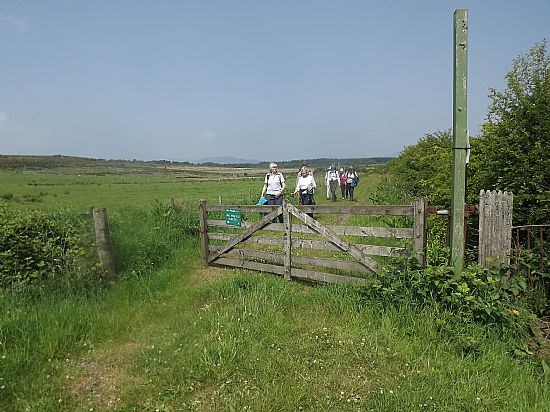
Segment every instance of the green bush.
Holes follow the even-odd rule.
[[[29,292],[51,287],[58,288],[61,284],[72,283],[77,278],[81,278],[85,273],[94,272],[95,262],[89,260],[90,238],[82,230],[82,226],[77,216],[59,214],[51,215],[36,211],[26,211],[10,208],[4,203],[0,203],[0,289],[18,292]]]
[[[412,302],[421,306],[437,303],[453,313],[464,322],[476,322],[495,325],[505,330],[523,333],[524,327],[533,317],[527,308],[528,288],[524,276],[510,276],[510,266],[501,266],[489,269],[474,265],[468,266],[461,274],[455,274],[453,267],[442,265],[423,268],[416,267],[403,260],[402,266],[388,268],[381,274],[368,280],[361,292],[365,299],[378,300],[391,305],[398,305],[405,302]]]

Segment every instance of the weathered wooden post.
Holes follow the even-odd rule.
[[[413,230],[414,238],[414,249],[416,253],[419,264],[424,267],[426,264],[426,256],[427,234],[427,226],[426,211],[427,203],[424,197],[415,198],[414,207],[414,226]]]
[[[200,237],[201,257],[203,258],[203,262],[208,266],[208,244],[207,221],[207,213],[206,208],[207,202],[204,198],[199,201],[199,208],[200,230]]]
[[[488,267],[495,264],[509,264],[510,259],[512,228],[513,194],[508,192],[481,190],[480,194],[479,209],[479,251],[478,262],[481,266]]]
[[[453,110],[453,157],[452,168],[451,231],[451,263],[456,274],[462,272],[464,263],[464,219],[466,162],[467,152],[467,61],[468,43],[467,39],[468,29],[467,9],[456,9],[454,15],[454,55]]]
[[[292,239],[291,235],[292,227],[291,218],[289,210],[287,201],[283,200],[282,208],[284,228],[285,228],[284,241],[285,254],[284,259],[284,280],[291,280],[291,257]]]
[[[106,209],[93,207],[92,210],[95,228],[96,242],[100,262],[105,274],[105,280],[108,282],[112,282],[116,279],[116,274],[114,260],[112,254],[112,245],[108,223]]]

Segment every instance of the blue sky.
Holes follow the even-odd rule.
[[[247,0],[117,1],[28,1],[2,0],[0,10],[0,154],[59,154],[114,159],[143,159],[192,160],[215,156],[230,156],[261,160],[283,160],[322,157],[366,157],[396,154],[428,132],[449,129],[452,124],[453,11],[458,8],[468,8],[469,66],[468,116],[470,133],[476,134],[487,113],[489,88],[503,89],[514,58],[527,52],[535,43],[550,38],[550,0],[454,1],[450,0],[274,1]]]

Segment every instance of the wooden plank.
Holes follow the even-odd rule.
[[[345,261],[334,259],[328,259],[298,256],[292,256],[292,264],[296,264],[309,265],[335,269],[366,273],[370,273],[370,271],[361,264],[353,261]],[[256,250],[234,248],[223,255],[224,256],[238,257],[244,259],[249,258],[260,259],[277,263],[284,263],[284,255],[279,253],[267,252]]]
[[[406,256],[407,252],[405,248],[400,247],[382,246],[372,245],[354,244],[354,246],[369,255],[385,256],[390,257],[395,257]],[[293,247],[312,249],[318,250],[341,251],[341,249],[329,241],[294,239],[293,242]]]
[[[346,276],[314,271],[292,268],[291,274],[293,278],[295,278],[323,283],[345,283],[360,284],[364,282],[364,279],[353,277]]]
[[[357,236],[380,237],[405,238],[412,239],[414,234],[412,228],[399,228],[377,227],[367,227],[345,226],[334,226],[328,225],[324,227],[329,229],[337,235],[352,235]]]
[[[318,223],[318,222],[300,210],[289,204],[289,209],[291,213],[303,221],[309,226],[328,239],[337,246],[343,250],[349,253],[372,271],[375,272],[376,264],[372,259],[352,244],[344,241],[337,236],[334,232]]]
[[[479,220],[479,235],[478,262],[481,266],[488,267],[495,264],[509,264],[509,260],[511,244],[513,197],[512,193],[497,191],[481,190],[480,195]]]
[[[283,276],[284,272],[284,267],[276,265],[262,263],[230,258],[219,257],[210,263],[221,265],[234,267],[238,268],[247,269],[278,274]]]
[[[426,256],[427,234],[426,205],[426,198],[420,197],[415,199],[414,206],[415,213],[414,218],[414,247],[419,264],[423,267],[426,265]]]
[[[224,212],[226,208],[237,209],[244,213],[251,213],[255,212],[260,213],[267,213],[274,210],[280,206],[270,205],[260,205],[262,206],[256,205],[207,205],[206,210],[208,212]]]
[[[268,252],[260,250],[245,249],[239,248],[234,248],[224,253],[222,257],[237,257],[242,260],[246,260],[246,258],[260,259],[282,264],[284,263],[284,254],[280,253]],[[216,248],[212,247],[214,249]]]
[[[292,238],[291,234],[292,230],[292,224],[289,211],[288,204],[286,201],[283,201],[282,209],[283,217],[283,223],[285,227],[284,242],[285,255],[284,258],[284,276],[285,280],[291,280],[291,266],[292,258],[291,254],[292,244]]]
[[[283,246],[283,239],[278,237],[270,237],[254,236],[250,236],[243,242],[250,243],[266,244],[270,245]],[[228,241],[235,237],[235,234],[221,233],[209,233],[208,238],[210,239],[217,240]]]
[[[234,237],[218,250],[208,257],[208,261],[210,262],[240,242],[241,242],[250,236],[256,231],[260,229],[264,226],[270,221],[281,213],[282,207],[278,206],[276,209],[265,216],[260,220],[240,234]]]
[[[413,228],[399,228],[377,227],[343,226],[339,225],[325,225],[337,235],[347,235],[371,237],[388,237],[401,239],[405,238],[410,239],[414,239],[414,232]],[[292,227],[293,232],[298,233],[311,233],[316,234],[317,232],[313,230],[306,225],[298,224],[293,224]],[[285,229],[284,223],[271,223],[262,228],[262,230],[277,231],[284,231]],[[214,220],[208,219],[207,222],[208,226],[215,227],[231,227],[226,224],[224,220]],[[244,228],[248,228],[254,223],[242,221]]]
[[[365,281],[364,279],[346,276],[332,274],[321,272],[304,270],[293,268],[291,270],[291,277],[312,281],[326,283],[350,283],[359,284]],[[230,266],[232,267],[265,272],[274,273],[280,275],[284,275],[284,267],[280,266],[229,258],[220,257],[211,263],[218,265]]]
[[[200,230],[199,235],[200,233],[200,240],[201,256],[205,264],[208,265],[208,228],[206,223],[207,221],[207,214],[206,210],[207,204],[206,200],[202,199],[199,202],[199,210]]]
[[[413,216],[414,210],[412,205],[376,205],[354,206],[311,205],[311,206],[300,205],[295,207],[306,213],[329,214],[367,215]],[[242,212],[252,212],[265,213],[277,206],[269,206],[265,205],[261,206],[235,205],[208,205],[206,210],[209,212],[217,211],[222,212],[227,208],[238,209]]]
[[[389,257],[400,257],[407,256],[407,250],[402,247],[384,246],[357,244],[353,245],[368,255],[384,256]],[[292,247],[297,248],[303,248],[316,250],[341,251],[341,249],[329,241],[314,240],[306,239],[292,239]],[[282,239],[273,237],[251,236],[242,243],[254,243],[271,245],[276,246],[283,246],[284,244]],[[209,233],[209,239],[227,241],[234,237],[235,235],[223,233]]]
[[[414,211],[412,205],[377,205],[355,206],[343,206],[321,205],[299,205],[301,206],[293,206],[304,213],[327,214],[336,214],[359,215],[370,215],[374,216],[378,215],[383,216],[389,215],[394,216],[413,216]]]

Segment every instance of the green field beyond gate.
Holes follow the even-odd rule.
[[[399,284],[380,284],[380,289],[344,285],[318,286],[285,281],[284,277],[245,270],[205,267],[200,256],[198,201],[202,198],[219,210],[213,220],[232,225],[218,233],[245,231],[248,223],[261,220],[260,213],[242,213],[239,227],[237,212],[226,214],[222,204],[255,205],[260,194],[262,169],[250,173],[255,176],[215,177],[200,179],[201,169],[176,178],[171,172],[125,172],[100,174],[97,170],[65,169],[53,173],[43,170],[0,172],[2,207],[19,212],[42,210],[58,219],[73,214],[89,229],[88,206],[107,207],[119,279],[110,288],[100,285],[92,269],[55,280],[53,288],[35,290],[27,297],[4,292],[0,297],[0,411],[142,411],[298,411],[544,411],[550,402],[547,369],[528,354],[533,350],[522,331],[484,322],[466,321],[427,297],[423,304],[411,296],[396,294]],[[357,191],[357,207],[367,207],[382,176],[364,173]],[[400,228],[406,218],[380,220],[372,216],[350,215],[349,225]],[[341,218],[332,214],[313,214],[323,225],[333,228],[342,224]],[[310,234],[295,234],[297,241],[307,241]],[[379,239],[380,250],[394,247]],[[333,207],[320,195],[319,204]],[[335,206],[348,207],[348,203],[339,200]],[[305,258],[299,248],[292,256]]]

